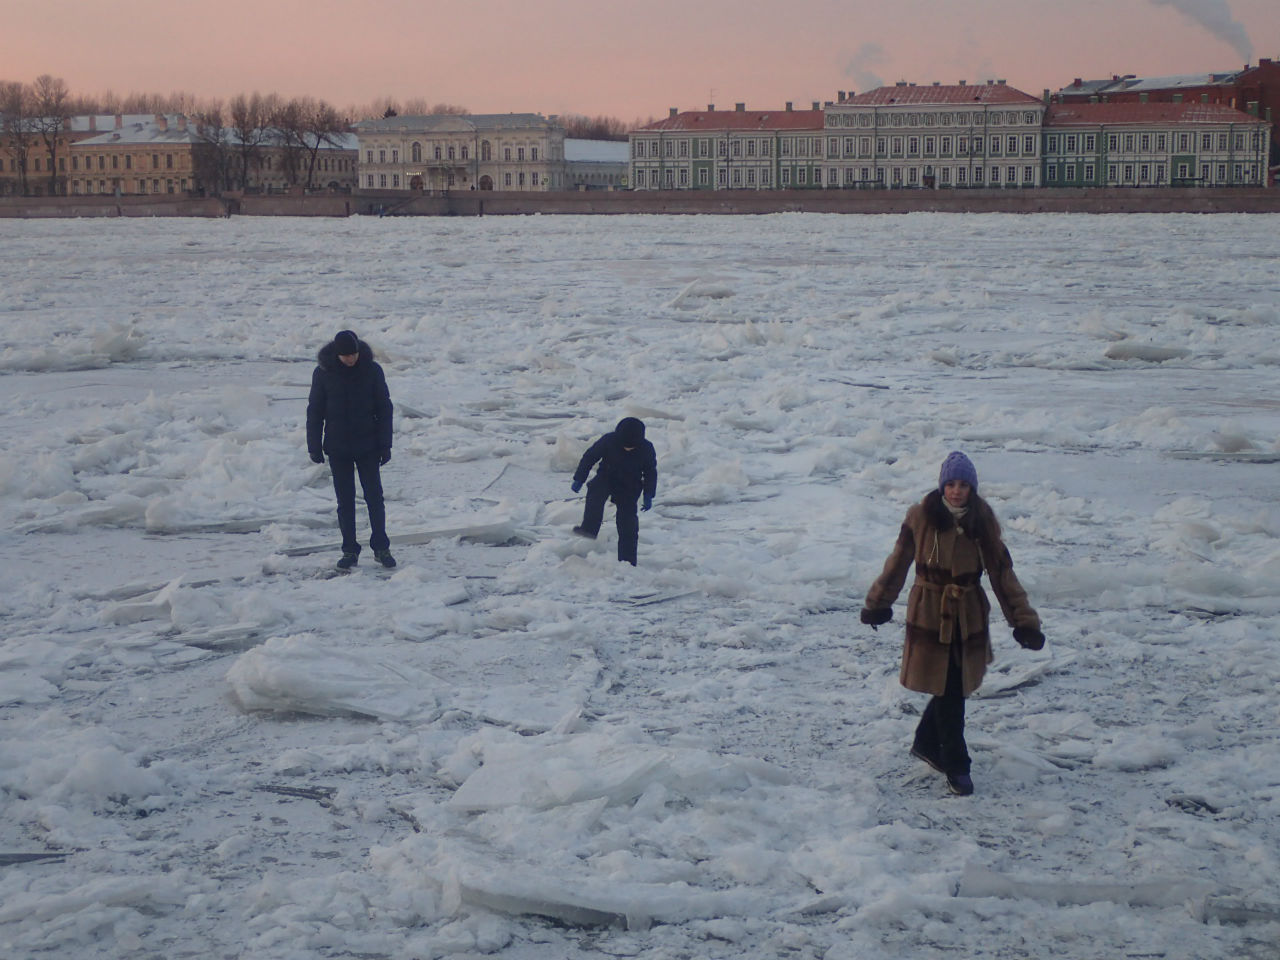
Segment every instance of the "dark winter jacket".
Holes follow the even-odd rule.
[[[657,476],[656,453],[652,443],[644,439],[644,427],[641,421],[631,417],[622,419],[614,431],[600,437],[584,454],[574,474],[574,484],[583,484],[594,465],[599,461],[599,467],[590,485],[607,484],[610,496],[615,502],[627,500],[634,501],[642,494],[652,499],[656,492]],[[631,450],[625,450],[623,446],[632,446]]]
[[[940,696],[944,692],[951,642],[961,642],[963,691],[966,696],[978,688],[993,657],[988,627],[990,604],[979,582],[984,569],[1009,626],[1040,630],[1040,621],[1016,576],[994,512],[975,492],[970,498],[968,511],[958,525],[936,489],[908,510],[896,543],[880,575],[867,594],[865,605],[870,610],[888,610],[900,593],[911,565],[915,563],[915,579],[907,599],[906,632],[900,676],[903,687]]]
[[[349,368],[339,360],[336,346],[331,342],[319,350],[307,408],[307,449],[313,456],[321,452],[344,459],[360,459],[374,453],[391,450],[392,444],[392,405],[383,370],[374,360],[372,350],[364,341],[359,341],[359,361]]]

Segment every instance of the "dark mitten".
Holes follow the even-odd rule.
[[[1040,630],[1028,627],[1014,627],[1013,632],[1013,637],[1023,648],[1036,651],[1041,650],[1045,643],[1045,637]]]
[[[651,509],[653,502],[652,497],[648,496],[644,496],[641,509],[643,511],[647,511]]]
[[[574,493],[576,493],[580,491],[583,485],[581,481],[575,481],[571,484],[571,488]]]
[[[322,453],[318,452],[310,452],[310,458],[313,463],[320,464],[324,462],[324,457]]]
[[[391,458],[391,451],[388,447],[380,452],[379,461],[381,465],[387,464]]]
[[[860,613],[860,619],[863,624],[872,626],[873,630],[880,625],[889,622],[892,618],[892,608],[875,609],[863,608]]]

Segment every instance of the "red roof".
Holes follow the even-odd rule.
[[[900,85],[881,87],[843,100],[843,105],[940,104],[955,105],[976,103],[981,104],[1039,104],[1039,99],[1005,84],[988,83],[977,85]]]
[[[694,111],[684,112],[641,128],[638,132],[683,131],[687,132],[741,130],[810,130],[821,131],[824,127],[824,112],[819,110],[726,111]]]
[[[1148,102],[1110,102],[1106,103],[1085,103],[1051,104],[1046,111],[1045,127],[1110,124],[1224,123],[1266,123],[1264,121],[1223,104]]]

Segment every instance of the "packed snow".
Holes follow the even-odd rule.
[[[0,952],[7,960],[195,957],[557,960],[582,957],[866,959],[939,956],[1274,960],[1280,947],[1280,518],[1275,495],[1280,454],[1280,247],[1275,216],[795,216],[0,222],[0,504],[6,560],[0,573]],[[960,799],[906,751],[924,698],[897,685],[902,617],[874,632],[857,615],[908,508],[931,487],[949,450],[969,453],[1049,640],[1043,652],[1022,651],[995,617],[996,662],[968,711],[976,795]],[[383,471],[396,571],[363,562],[341,577],[329,470],[306,456],[304,409],[316,349],[348,326],[370,343],[385,369],[396,409],[394,458]],[[655,509],[641,515],[639,567],[617,563],[611,513],[596,543],[571,536],[583,506],[568,485],[585,446],[626,415],[644,418],[660,459]]]

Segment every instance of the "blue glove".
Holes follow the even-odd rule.
[[[576,493],[580,491],[582,486],[582,481],[574,480],[571,486],[572,492]]]
[[[647,495],[643,497],[642,506],[642,511],[647,511],[651,509],[653,502],[653,498]]]

